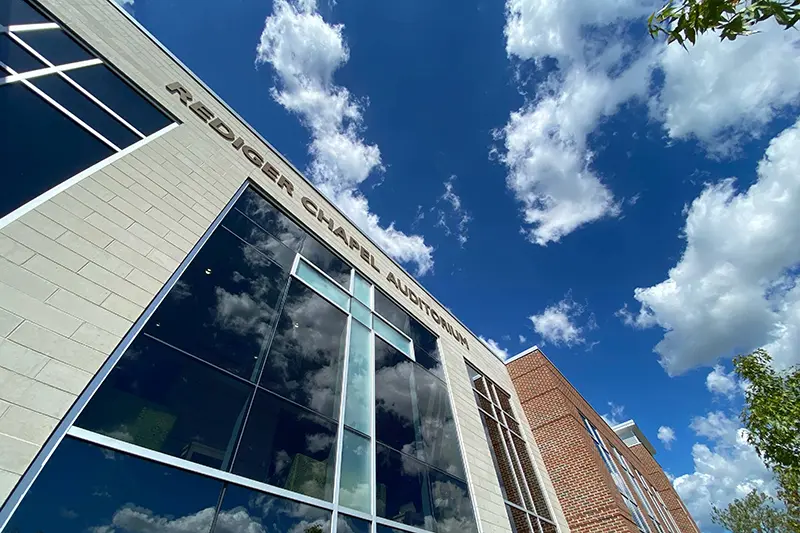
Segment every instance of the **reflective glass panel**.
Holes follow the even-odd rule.
[[[35,57],[5,34],[0,34],[0,60],[18,73],[22,73],[46,67],[46,65],[37,59]],[[4,9],[0,6],[0,10]]]
[[[453,415],[450,406],[449,398],[445,385],[418,366],[414,366],[414,373],[416,404],[424,451],[424,459],[427,463],[461,479],[466,478],[460,451],[458,436]]]
[[[418,321],[412,317],[409,322],[410,327],[410,331],[409,335],[413,341],[415,346],[415,349],[420,348],[429,354],[433,359],[439,359],[437,341],[437,337]]]
[[[227,485],[213,533],[329,533],[331,528],[331,513],[326,510],[234,485]],[[161,529],[145,530],[140,533],[195,533],[194,529]]]
[[[145,135],[149,135],[169,125],[172,121],[148,100],[105,65],[95,65],[70,71],[68,75],[96,97],[100,101],[113,110]]]
[[[248,188],[236,202],[235,207],[257,224],[289,248],[298,252],[307,233],[285,215],[279,211],[267,200],[260,194],[252,188]]]
[[[414,354],[416,362],[442,380],[445,380],[444,370],[441,361],[432,357],[426,352],[415,345],[414,348]]]
[[[44,30],[20,33],[19,35],[28,45],[55,65],[59,65],[91,59],[95,57],[60,29],[49,29]]]
[[[473,393],[479,408],[484,410],[490,414],[494,414],[493,408],[491,402],[478,392],[473,389]]]
[[[209,531],[222,486],[221,482],[138,458],[71,438],[67,436],[59,445],[12,517],[4,531],[11,533],[109,533],[158,532],[205,533]]]
[[[31,83],[40,89],[103,136],[120,148],[125,148],[141,139],[140,138],[72,86],[58,74],[51,75],[30,79]]]
[[[507,429],[501,427],[500,431],[503,436],[508,452],[513,470],[519,483],[519,487],[523,500],[525,503],[525,508],[531,511],[535,511],[525,483],[525,478],[518,460],[518,455],[516,454],[510,439],[510,434]]]
[[[346,263],[311,236],[309,234],[303,243],[301,254],[321,270],[327,274],[344,288],[349,291],[351,266]]]
[[[262,253],[278,264],[288,272],[291,271],[296,252],[285,245],[271,234],[265,231],[244,215],[240,211],[233,209],[228,214],[222,223],[222,225],[241,238],[253,246]]]
[[[226,469],[229,464],[252,389],[245,383],[226,375],[147,336],[142,335],[135,340],[92,398],[76,422],[76,426],[121,440],[215,468]]]
[[[375,299],[375,311],[406,334],[410,334],[411,330],[410,320],[411,322],[411,317],[381,291],[375,287],[374,293]]]
[[[350,311],[353,316],[363,324],[371,328],[372,326],[372,313],[366,307],[361,304],[356,300],[352,300],[351,303]]]
[[[343,435],[341,477],[339,499],[341,505],[366,513],[370,513],[371,492],[370,488],[371,470],[371,452],[369,440],[346,429]]]
[[[377,316],[375,316],[373,322],[373,328],[376,333],[399,350],[410,356],[411,352],[411,342],[396,330],[387,324]]]
[[[341,514],[338,515],[337,533],[371,533],[371,527],[370,522],[352,517]]]
[[[427,469],[424,464],[412,458],[378,444],[376,462],[376,493],[377,515],[386,518],[409,525],[431,529],[434,521],[428,482]]]
[[[330,501],[333,495],[335,457],[336,424],[331,421],[279,398],[265,391],[258,390],[250,412],[232,470],[234,473],[309,496]]]
[[[370,381],[371,337],[370,331],[356,321],[352,321],[349,351],[347,386],[344,421],[346,425],[367,435],[371,434]]]
[[[0,197],[0,218],[32,199],[97,162],[113,154],[113,150],[20,83],[0,85],[0,108],[2,115],[0,122],[0,159],[3,163],[3,193]],[[29,142],[33,139],[41,139],[44,131],[47,139],[58,141],[58,157],[42,157],[42,146],[38,143]]]
[[[345,353],[347,316],[338,308],[295,279],[290,284],[280,319],[265,364],[260,383],[264,387],[280,395],[329,417],[338,419],[342,379],[343,358]]]
[[[387,343],[376,336],[375,341],[375,365],[376,438],[380,441],[398,450],[421,457],[421,435],[418,435],[415,420],[412,377],[414,373],[414,366],[413,362]]]
[[[51,22],[23,0],[3,0],[0,4],[0,24],[7,26],[13,24],[29,24]]]
[[[378,524],[377,527],[377,533],[406,533],[405,531],[394,528],[392,528],[388,526]]]
[[[301,260],[298,264],[296,272],[297,276],[318,292],[324,295],[344,309],[349,311],[349,303],[350,297],[337,286],[327,278],[318,272],[318,271]]]
[[[369,308],[371,308],[371,284],[356,272],[354,282],[354,288],[353,292],[355,297],[362,303]]]
[[[255,380],[256,363],[276,323],[276,309],[288,279],[288,274],[253,247],[247,244],[224,228],[218,228],[205,244],[147,323],[144,331],[179,348],[246,379]]]
[[[435,530],[439,533],[473,533],[478,531],[466,483],[433,469],[429,469],[431,497],[433,505],[433,512],[436,523]]]

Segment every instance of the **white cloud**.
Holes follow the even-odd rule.
[[[674,429],[668,426],[659,426],[657,433],[657,437],[662,443],[667,450],[671,449],[671,445],[674,440],[676,440],[676,437]]]
[[[595,325],[593,316],[589,316],[587,325],[582,327],[577,324],[578,319],[585,311],[585,307],[575,303],[568,294],[564,299],[556,304],[547,307],[540,314],[536,314],[529,317],[533,325],[534,330],[542,337],[544,343],[548,342],[557,345],[571,346],[585,342],[584,329],[594,329]]]
[[[728,399],[732,399],[738,395],[743,393],[746,388],[746,383],[742,380],[738,379],[734,371],[726,374],[724,366],[718,364],[714,366],[712,371],[706,376],[706,388],[714,395],[726,396]]]
[[[492,352],[496,356],[502,361],[508,359],[509,355],[508,351],[500,347],[498,343],[494,340],[490,338],[484,338],[483,336],[479,336],[479,338]]]
[[[359,190],[361,183],[374,172],[383,172],[380,151],[377,145],[366,143],[360,134],[362,123],[361,103],[355,100],[346,88],[334,85],[333,76],[336,70],[349,60],[349,52],[342,34],[343,26],[329,24],[317,13],[315,0],[275,0],[273,14],[267,18],[256,52],[256,64],[269,63],[275,70],[279,79],[278,87],[271,89],[271,97],[288,110],[297,114],[311,133],[312,139],[309,149],[312,159],[308,172],[315,185],[395,260],[416,265],[417,275],[423,275],[433,267],[432,249],[420,235],[408,235],[395,228],[393,223],[382,225],[378,216],[370,211],[367,199]]]
[[[454,183],[457,177],[453,174],[444,183],[445,191],[436,203],[443,202],[449,205],[449,209],[456,220],[456,229],[452,230],[447,223],[446,216],[443,210],[439,209],[439,219],[436,225],[444,228],[447,235],[449,235],[454,231],[458,242],[462,248],[468,239],[467,232],[467,227],[472,218],[468,211],[463,208],[460,197],[455,192],[454,187]]]
[[[526,342],[527,340],[528,339],[524,336],[520,334],[518,337],[519,339],[520,344],[522,344]]]
[[[698,37],[696,44],[687,51],[678,46],[668,46],[663,49],[659,62],[664,74],[664,85],[659,95],[652,100],[651,113],[662,121],[670,137],[677,139],[697,138],[710,152],[724,155],[735,149],[741,140],[759,136],[780,111],[789,105],[796,105],[800,89],[800,41],[796,32],[785,31],[773,20],[757,25],[759,33],[733,41],[721,41],[716,34],[708,33]]]
[[[644,16],[653,6],[651,1],[621,0],[606,2],[547,0],[506,0],[506,49],[509,57],[525,61],[533,60],[540,68],[547,57],[556,59],[558,67],[536,90],[537,98],[511,114],[508,124],[495,136],[505,144],[499,159],[508,167],[507,185],[523,206],[523,218],[528,239],[540,246],[557,241],[585,224],[620,214],[620,207],[613,194],[591,167],[593,155],[588,146],[588,136],[602,118],[614,114],[622,104],[634,97],[646,97],[655,48],[646,41],[634,44],[626,43],[622,37],[626,18]]]
[[[698,436],[707,439],[707,443],[697,442],[693,445],[692,452],[694,472],[676,477],[673,482],[674,487],[703,531],[722,531],[713,527],[710,518],[712,506],[724,507],[735,498],[743,497],[753,489],[759,489],[774,494],[775,487],[771,474],[752,447],[746,442],[746,431],[733,419],[721,412],[710,412],[706,416],[694,418],[690,426]]]
[[[668,374],[675,375],[697,366],[710,364],[720,357],[731,357],[763,346],[769,350],[778,368],[800,361],[800,288],[797,271],[800,260],[800,181],[797,170],[800,166],[800,121],[772,140],[757,168],[757,181],[746,190],[736,191],[734,179],[727,179],[710,185],[688,206],[684,232],[686,246],[680,261],[669,271],[667,279],[651,287],[634,289],[634,298],[642,305],[636,315],[626,312],[628,322],[640,327],[660,326],[666,333],[654,349]]]
[[[608,402],[608,405],[611,411],[601,415],[601,416],[606,422],[609,426],[613,427],[620,424],[625,421],[625,417],[624,412],[625,407],[621,405],[614,404],[613,402]]]

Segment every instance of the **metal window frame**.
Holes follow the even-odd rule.
[[[66,72],[60,69],[57,74],[99,107],[109,114],[120,123],[140,138],[146,138],[144,134],[103,103],[90,92],[63,72]],[[57,68],[58,67],[13,32],[8,32],[8,36],[15,42],[49,67]]]
[[[215,231],[241,195],[250,185],[250,180],[245,180],[225,207],[224,207],[160,290],[103,364],[61,420],[49,438],[42,447],[0,510],[0,531],[4,528],[60,443],[69,432],[77,418],[116,365],[130,345],[141,332],[147,322]]]

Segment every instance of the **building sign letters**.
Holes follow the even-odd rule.
[[[247,160],[255,166],[281,190],[290,197],[294,197],[294,185],[271,164],[254,148],[246,144],[242,137],[236,135],[234,131],[200,101],[194,101],[192,94],[180,82],[174,82],[165,86],[168,91],[179,96],[181,102],[225,140],[229,142],[234,149],[241,152]],[[328,229],[332,234],[342,241],[344,246],[358,252],[362,260],[378,274],[383,274],[375,262],[375,257],[341,226],[337,224],[311,199],[303,195],[300,201],[305,210]],[[421,297],[417,294],[397,276],[390,271],[385,277],[411,304],[418,307],[434,320],[439,326],[469,350],[468,340]]]

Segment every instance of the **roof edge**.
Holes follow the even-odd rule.
[[[504,364],[508,365],[508,364],[529,354],[535,351],[539,350],[539,348],[536,344],[530,347],[515,355],[508,358],[504,361]]]
[[[643,433],[638,425],[632,418],[626,421],[611,427],[611,428],[615,433],[619,434],[619,431],[630,428],[640,442],[648,451],[653,456],[657,455],[654,447],[647,437]]]

